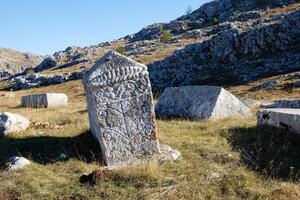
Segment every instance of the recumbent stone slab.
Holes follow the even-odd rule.
[[[29,95],[21,97],[21,105],[24,107],[43,108],[50,108],[62,106],[66,106],[68,102],[68,98],[66,94],[62,93],[47,93],[43,94],[39,94]]]
[[[300,134],[300,109],[288,109],[276,108],[274,109],[262,109],[257,112],[257,124],[260,125],[267,125],[276,127],[284,129],[288,131],[293,132]]]
[[[114,168],[123,167],[136,161],[155,154],[159,152],[159,143],[156,134],[156,128],[151,87],[146,66],[138,63],[130,59],[115,52],[109,52],[94,65],[85,75],[83,80],[87,101],[90,126],[93,134],[99,141],[104,159],[108,166]]]
[[[176,118],[181,118],[195,120],[206,119],[221,119],[229,117],[247,117],[251,116],[251,110],[246,106],[238,99],[233,95],[224,89],[220,87],[214,86],[182,86],[184,87],[170,88],[166,88],[161,96],[158,101],[155,108],[156,113],[159,117]]]

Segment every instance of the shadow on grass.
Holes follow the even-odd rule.
[[[96,140],[89,131],[88,131],[74,137],[60,137],[42,136],[22,138],[14,138],[4,137],[0,138],[0,163],[5,161],[12,156],[22,156],[27,158],[35,162],[42,164],[46,164],[55,162],[59,160],[58,158],[61,153],[65,153],[69,158],[81,160],[88,163],[93,162],[99,162],[103,165],[103,160],[101,156],[101,152],[100,147]]]
[[[264,126],[257,126],[259,127],[243,128],[235,128],[230,130],[229,133],[228,138],[230,142],[234,149],[239,151],[241,155],[242,162],[252,169],[259,173],[271,178],[289,180],[300,180],[300,135],[295,134],[284,131],[276,128]]]

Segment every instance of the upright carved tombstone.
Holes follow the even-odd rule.
[[[96,137],[100,144],[106,164],[110,167],[121,167],[143,158],[153,155],[159,151],[159,143],[156,136],[155,118],[152,97],[151,87],[146,66],[138,63],[130,59],[115,52],[109,52],[94,65],[86,74],[83,80],[87,101],[90,125],[92,133]]]

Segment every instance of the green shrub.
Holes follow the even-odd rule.
[[[116,51],[120,54],[122,55],[126,55],[126,51],[124,47],[119,47]]]
[[[163,42],[167,42],[171,39],[172,35],[170,30],[166,30],[162,28],[161,30],[160,41]]]
[[[220,20],[218,18],[214,18],[212,22],[214,26],[215,25],[216,25],[220,23]]]

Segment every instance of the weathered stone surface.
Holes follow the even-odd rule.
[[[279,84],[279,81],[275,80],[271,80],[267,81],[259,85],[254,87],[251,89],[249,90],[253,92],[263,89],[270,89],[274,87]]]
[[[272,104],[264,106],[266,108],[290,108],[299,109],[300,107],[300,101],[299,99],[297,100],[280,100],[276,101]]]
[[[66,74],[53,76],[54,75],[45,75],[34,73],[36,74],[28,75],[22,75],[15,77],[12,78],[8,80],[9,83],[14,85],[11,90],[18,90],[29,89],[31,88],[45,86],[59,84],[70,81],[75,80],[82,79],[84,72],[85,74],[85,70],[82,71],[69,73]]]
[[[110,167],[115,168],[122,167],[137,160],[150,156],[158,152],[159,148],[159,143],[156,134],[155,118],[152,99],[151,87],[146,66],[138,63],[115,52],[110,52],[102,58],[88,71],[83,80],[87,101],[90,125],[92,133],[96,137],[100,144],[106,164]]]
[[[62,106],[66,106],[68,101],[68,98],[66,94],[62,93],[46,93],[44,94],[37,94],[25,96],[21,97],[21,105],[24,107],[45,108],[50,108]]]
[[[11,157],[8,161],[8,171],[12,172],[22,170],[26,168],[27,166],[31,164],[31,162],[25,158],[24,157],[20,157],[15,156]]]
[[[168,117],[183,118],[195,120],[202,119],[220,119],[230,117],[239,117],[243,116],[247,117],[251,115],[251,110],[247,107],[234,96],[232,94],[220,87],[214,86],[183,86],[185,87],[171,88],[166,88],[164,92],[157,102],[155,109],[158,116],[163,117]]]
[[[0,135],[6,135],[10,133],[17,132],[19,132],[25,130],[29,127],[30,123],[30,121],[24,117],[19,115],[6,112],[2,113],[0,113]]]
[[[148,69],[153,90],[157,92],[161,92],[167,87],[175,87],[191,85],[219,85],[219,86],[231,84],[243,81],[247,82],[271,75],[280,74],[297,70],[299,68],[300,58],[299,49],[295,44],[299,44],[300,22],[300,9],[294,12],[285,14],[278,19],[271,19],[264,21],[258,21],[247,28],[240,28],[240,23],[235,23],[234,27],[228,30],[221,32],[207,40],[187,46],[185,48],[174,51],[172,55],[160,61],[156,61],[148,65]]]
[[[300,109],[263,109],[258,111],[257,116],[257,124],[260,125],[268,125],[273,126],[284,129],[288,131],[293,132],[300,134]]]

